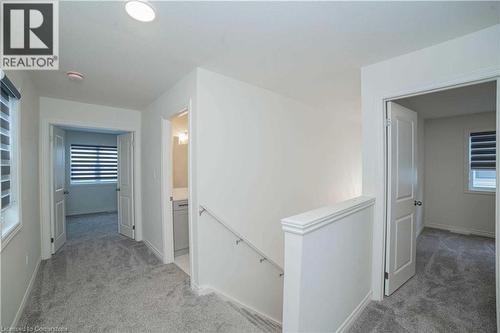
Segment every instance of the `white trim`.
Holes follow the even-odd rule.
[[[116,213],[119,211],[115,210],[104,210],[106,211],[102,211],[84,212],[80,212],[68,214],[66,214],[67,217],[70,216],[72,217],[89,215],[96,214],[107,214]]]
[[[419,229],[417,231],[417,239],[423,231],[426,226],[424,222],[423,222]]]
[[[9,206],[3,209],[0,219],[0,253],[23,227],[22,192],[21,180],[22,162],[21,131],[20,111],[22,111],[20,99],[10,97],[9,101],[10,119],[9,123],[11,127],[10,130],[12,141],[10,145],[11,160],[10,180],[11,185],[10,192],[10,202]],[[4,233],[4,228],[8,229]],[[10,221],[5,221],[7,219]]]
[[[467,235],[474,235],[486,237],[495,238],[495,232],[493,231],[488,231],[477,229],[456,226],[438,223],[430,223],[426,222],[425,227],[433,228],[443,230],[449,231],[453,233],[455,233]]]
[[[340,326],[337,330],[336,332],[338,333],[342,332],[346,332],[353,324],[356,320],[361,314],[366,307],[371,301],[372,295],[372,291],[370,290],[367,294],[346,319]]]
[[[367,207],[374,205],[375,199],[371,197],[362,196],[341,202],[332,206],[327,206],[300,214],[282,219],[281,223],[283,231],[300,235],[304,235],[348,216]]]
[[[24,294],[21,302],[11,325],[11,331],[15,331],[13,330],[17,325],[19,320],[25,308],[26,304],[35,282],[36,278],[41,263],[41,259],[40,256],[37,260],[37,263],[35,268],[33,272],[26,290]]]
[[[170,199],[172,195],[172,172],[167,172],[167,170],[172,170],[172,157],[171,128],[171,120],[163,118],[161,120],[161,139],[160,184],[162,184],[160,191],[161,205],[163,252],[164,263],[166,264],[174,262],[173,225],[172,206],[172,202]]]
[[[18,224],[13,224],[10,228],[10,230],[6,231],[2,236],[0,249],[0,253],[6,248],[8,244],[19,232],[22,228],[22,223],[16,223]],[[2,234],[4,230],[4,226],[2,226]]]
[[[214,293],[215,294],[224,300],[234,303],[266,319],[271,321],[276,324],[282,326],[282,322],[280,320],[271,317],[240,301],[232,297],[221,291],[210,286],[205,285],[203,286],[197,286],[196,292],[200,296],[206,295]]]
[[[146,239],[143,239],[144,244],[149,248],[158,259],[163,262],[163,257],[160,250],[159,250],[151,243]]]
[[[134,200],[135,241],[142,241],[142,233],[141,178],[141,145],[140,128],[125,126],[104,125],[100,122],[86,121],[79,121],[55,118],[41,118],[39,132],[39,177],[40,181],[39,188],[41,235],[41,255],[42,259],[48,259],[52,256],[51,235],[51,206],[50,202],[51,194],[51,162],[50,153],[51,149],[50,136],[50,126],[62,126],[75,127],[85,129],[101,129],[134,133],[134,157],[133,161],[134,179]]]
[[[374,213],[373,258],[372,287],[373,285],[373,299],[380,301],[384,298],[384,278],[385,266],[387,197],[386,193],[387,189],[386,141],[385,128],[386,102],[392,100],[419,95],[487,82],[497,80],[497,91],[500,91],[499,84],[500,69],[497,66],[471,72],[451,80],[437,81],[433,81],[428,84],[399,91],[392,91],[377,93],[374,99],[375,104],[372,108],[377,112],[379,123],[378,125],[382,134],[380,143],[383,153],[381,165],[382,186],[374,191],[376,193],[366,193],[384,201],[382,205],[376,205]],[[499,266],[500,244],[497,244],[497,275],[497,320],[500,325],[500,295],[498,287],[500,282],[499,278],[500,268]],[[500,232],[500,215],[498,211],[500,204],[499,190],[497,185],[497,216],[496,220],[497,232]],[[500,132],[500,124],[499,117],[500,100],[497,92],[497,132]],[[499,168],[497,168],[497,183],[499,175]],[[497,163],[500,162],[498,158],[499,157],[497,153]]]

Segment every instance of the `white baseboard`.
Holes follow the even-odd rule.
[[[152,244],[147,240],[145,239],[143,239],[144,244],[152,251],[155,256],[163,262],[163,256],[159,250]]]
[[[79,212],[67,213],[66,216],[71,217],[75,217],[87,215],[98,214],[104,214],[117,213],[117,210],[106,210],[104,211],[99,211],[83,212]]]
[[[425,225],[423,222],[422,224],[418,230],[417,231],[417,237],[421,234],[425,227]]]
[[[445,230],[455,233],[457,233],[467,235],[474,235],[492,238],[495,238],[495,232],[481,230],[469,228],[459,227],[451,225],[442,224],[436,223],[427,223],[426,221],[425,226],[426,227],[438,229]]]
[[[352,325],[360,315],[362,312],[370,302],[371,301],[372,291],[369,291],[368,293],[363,299],[356,307],[353,311],[340,326],[337,330],[336,333],[346,332]]]
[[[198,286],[196,290],[199,296],[207,295],[213,293],[214,293],[224,300],[229,301],[238,305],[243,308],[247,309],[247,310],[256,314],[276,324],[281,326],[282,324],[281,320],[276,319],[271,317],[240,301],[228,295],[221,291],[209,286]]]
[[[25,308],[28,299],[32,289],[40,266],[41,260],[41,258],[38,258],[36,266],[33,272],[26,290],[15,316],[13,321],[11,325],[11,331],[15,331],[14,329],[18,324],[20,318]]]

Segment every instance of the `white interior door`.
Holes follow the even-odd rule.
[[[52,151],[52,169],[53,189],[52,224],[52,252],[54,253],[66,242],[66,224],[65,201],[65,133],[62,129],[55,127],[51,127]]]
[[[417,155],[417,113],[393,102],[389,102],[387,111],[388,123],[387,129],[388,133],[388,178],[387,236],[386,259],[385,294],[390,295],[415,274],[416,262],[416,217]]]
[[[133,133],[127,133],[118,136],[117,142],[118,160],[118,174],[117,191],[118,213],[118,225],[119,233],[131,238],[134,239],[135,235],[134,207],[133,188]]]

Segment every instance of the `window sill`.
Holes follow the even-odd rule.
[[[80,183],[70,183],[70,186],[91,186],[98,185],[96,186],[107,185],[112,185],[116,186],[117,182],[84,182]]]
[[[471,189],[467,189],[463,192],[467,194],[472,194],[489,195],[494,195],[496,194],[496,190],[491,191],[489,190],[480,190],[482,189],[475,190]]]
[[[2,212],[1,229],[1,242],[0,253],[17,234],[21,230],[22,226],[19,216],[17,206],[12,206]]]

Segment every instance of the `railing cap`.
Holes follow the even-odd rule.
[[[358,197],[340,202],[331,206],[327,206],[282,219],[281,223],[283,231],[303,235],[323,227],[353,213],[373,205],[375,202],[375,198],[366,196],[360,196]]]

